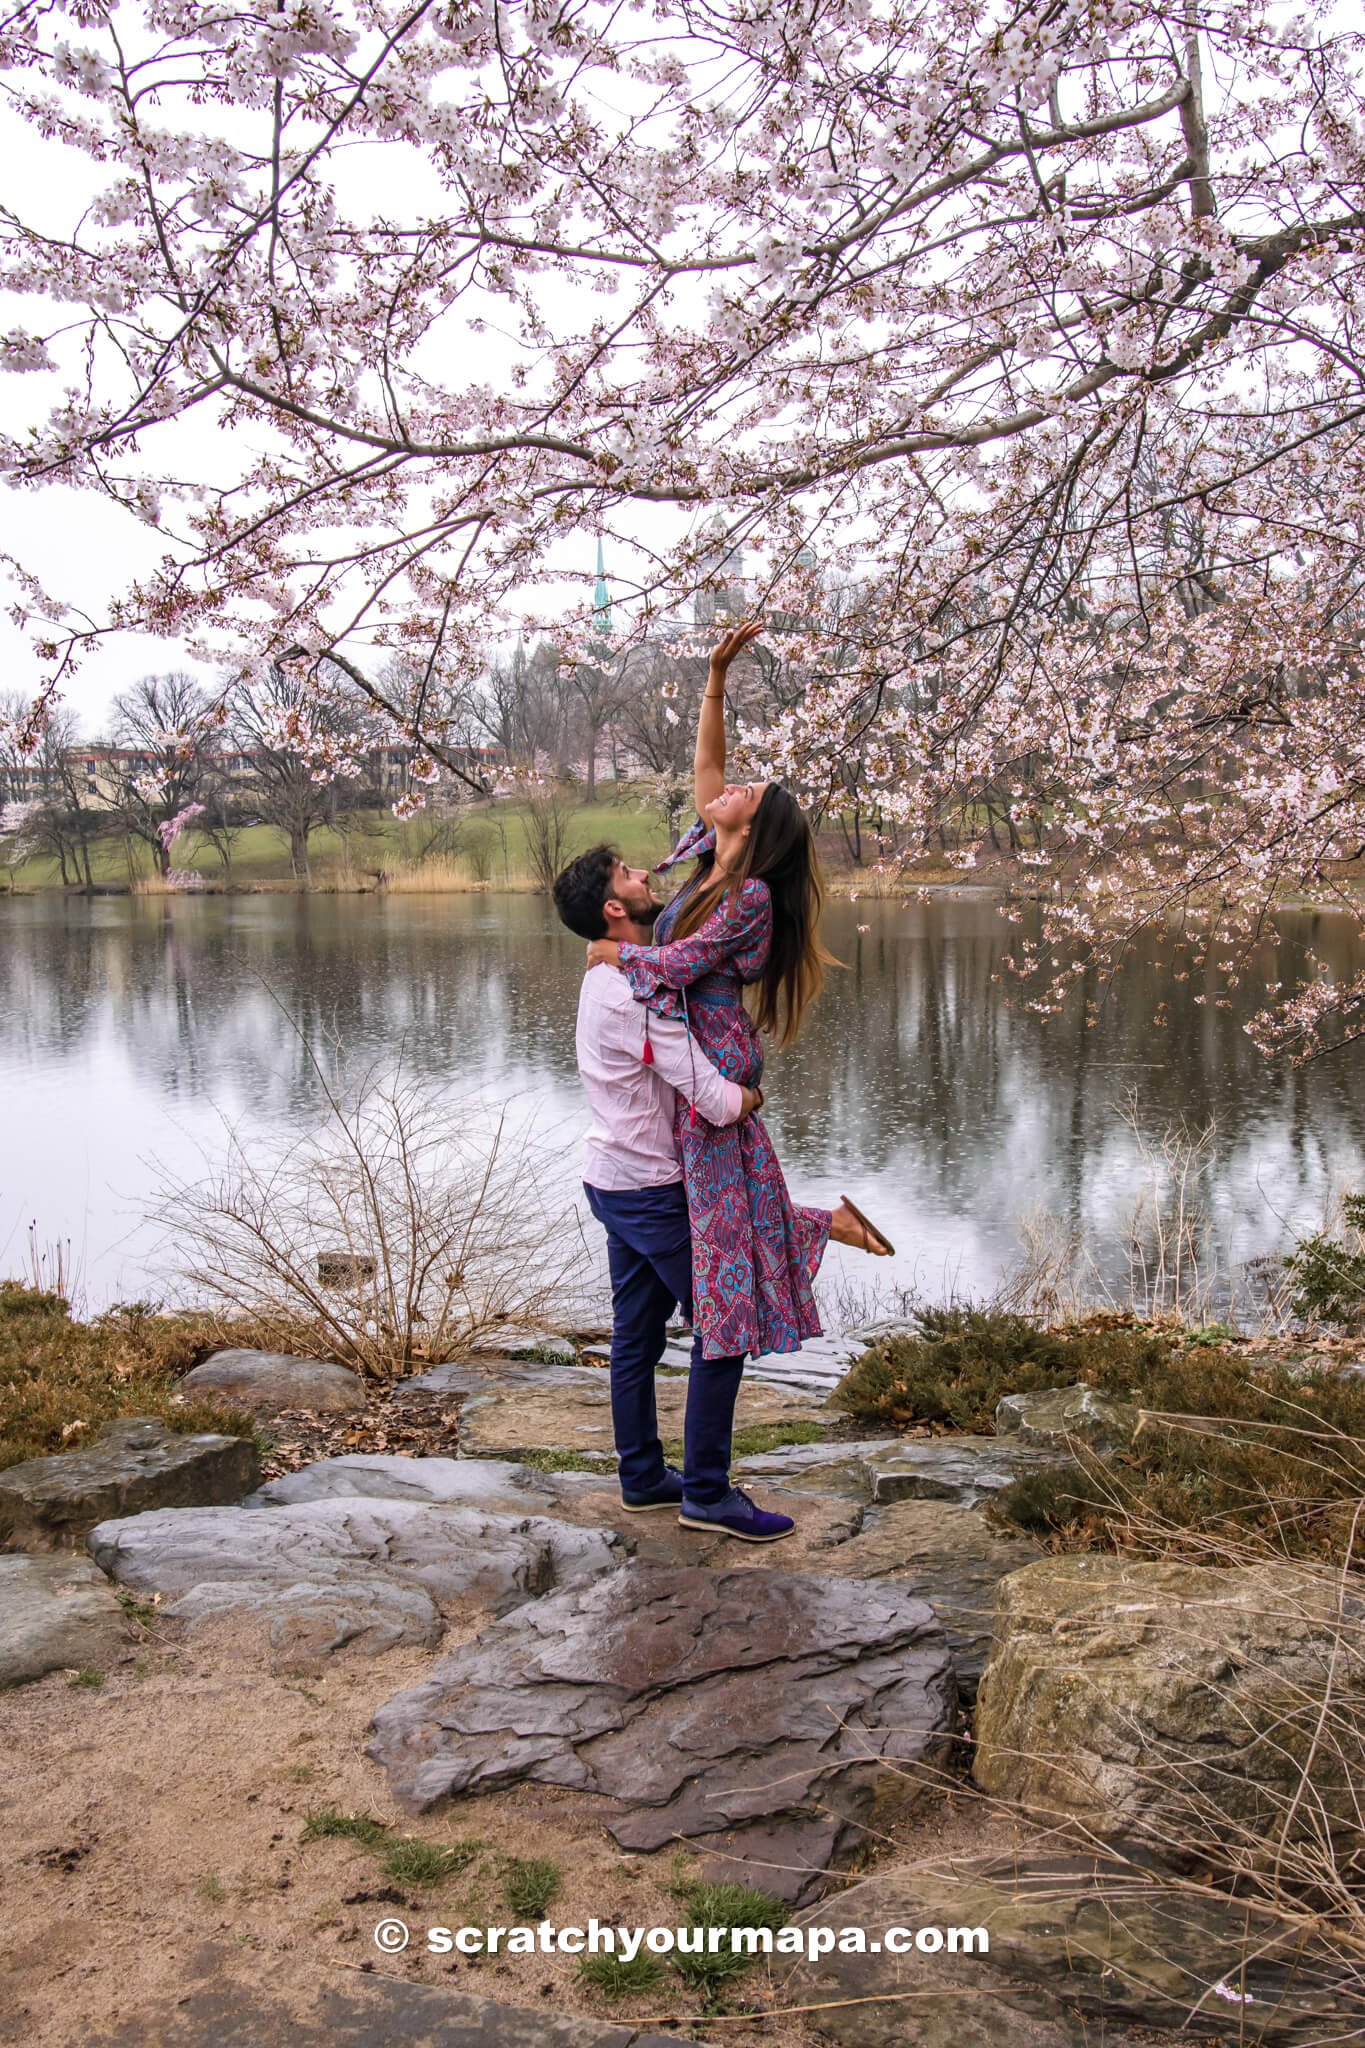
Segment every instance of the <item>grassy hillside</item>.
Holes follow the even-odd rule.
[[[432,829],[428,820],[399,821],[387,811],[359,813],[346,834],[322,827],[310,837],[310,865],[315,886],[365,886],[380,869],[390,878],[421,867],[422,848]],[[532,879],[524,808],[512,802],[475,807],[461,819],[453,857],[431,859],[446,887],[486,880],[491,886],[524,885]],[[211,841],[191,828],[175,843],[175,866],[201,873],[209,883],[243,885],[288,883],[291,879],[287,839],[274,827],[260,825],[244,828],[232,841],[230,871],[226,871]],[[667,851],[667,829],[660,811],[643,809],[627,790],[620,797],[582,806],[573,814],[568,835],[570,855],[602,840],[611,841],[630,865],[653,864]],[[97,884],[116,885],[151,881],[156,872],[150,850],[140,842],[102,841],[92,849],[92,873]],[[34,859],[16,870],[15,885],[23,891],[61,886],[56,860]]]

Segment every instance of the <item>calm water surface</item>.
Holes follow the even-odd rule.
[[[536,897],[474,895],[421,897],[225,897],[152,900],[27,898],[1,902],[0,1272],[25,1270],[30,1223],[43,1245],[69,1238],[88,1306],[172,1291],[176,1255],[145,1222],[160,1162],[189,1173],[221,1146],[223,1119],[251,1133],[320,1113],[316,1075],[282,1011],[356,1070],[403,1047],[407,1065],[453,1099],[507,1100],[544,1143],[548,1173],[576,1186],[576,1139],[586,1121],[574,1067],[573,1026],[583,951]],[[1213,1168],[1205,1189],[1224,1272],[1319,1223],[1331,1187],[1360,1184],[1365,1132],[1365,1047],[1297,1073],[1264,1062],[1233,1015],[1194,1004],[1197,982],[1175,983],[1154,940],[1088,1031],[1076,1015],[1037,1019],[991,979],[1016,935],[987,896],[962,891],[917,904],[832,904],[826,937],[841,959],[796,1051],[769,1058],[766,1116],[798,1199],[832,1200],[844,1189],[885,1224],[899,1247],[894,1262],[832,1251],[826,1275],[915,1281],[930,1297],[988,1292],[1018,1257],[1021,1216],[1042,1207],[1088,1237],[1110,1281],[1127,1283],[1122,1221],[1146,1178],[1133,1138],[1115,1108],[1133,1086],[1149,1129],[1217,1118]],[[1264,978],[1283,979],[1309,926],[1291,919],[1281,949],[1266,951]],[[1356,963],[1349,930],[1320,924],[1317,937],[1342,971]],[[1150,1021],[1164,997],[1170,1026]]]

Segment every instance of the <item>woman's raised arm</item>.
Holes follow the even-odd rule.
[[[746,621],[726,634],[711,652],[706,687],[701,701],[694,761],[694,797],[698,816],[705,819],[705,806],[723,791],[726,754],[724,719],[725,680],[730,663],[762,630],[761,621]]]

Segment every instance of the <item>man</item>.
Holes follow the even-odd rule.
[[[587,969],[580,994],[576,1036],[577,1060],[593,1116],[585,1145],[584,1186],[590,1208],[607,1230],[614,1313],[611,1358],[611,1404],[623,1504],[632,1511],[677,1507],[682,1526],[712,1528],[749,1542],[771,1542],[793,1532],[792,1518],[758,1509],[729,1479],[732,1427],[744,1358],[702,1359],[700,1334],[694,1334],[685,1416],[683,1474],[666,1465],[658,1433],[654,1375],[665,1348],[667,1321],[676,1303],[692,1317],[692,1248],[687,1202],[672,1129],[677,1092],[713,1125],[731,1124],[761,1105],[761,1090],[742,1087],[722,1076],[698,1050],[682,1022],[655,1015],[635,1001],[622,971],[606,964]],[[648,870],[628,868],[609,845],[598,845],[571,863],[556,879],[554,897],[561,920],[583,940],[610,938],[647,945],[662,904],[653,894]]]

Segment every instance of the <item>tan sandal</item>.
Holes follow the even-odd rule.
[[[894,1246],[884,1233],[880,1231],[846,1194],[841,1194],[841,1201],[868,1234],[886,1249],[887,1254],[894,1255]]]

